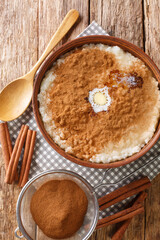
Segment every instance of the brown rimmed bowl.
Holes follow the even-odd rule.
[[[33,96],[32,100],[34,113],[37,124],[43,136],[50,145],[54,149],[61,155],[67,159],[77,164],[93,168],[113,168],[122,166],[132,162],[136,160],[140,157],[144,155],[156,142],[160,136],[160,120],[156,130],[152,138],[139,152],[132,155],[132,156],[125,159],[114,162],[108,163],[96,163],[79,159],[72,155],[67,153],[54,142],[45,129],[39,112],[39,104],[37,98],[40,88],[41,82],[44,77],[45,73],[51,68],[53,63],[62,55],[68,52],[77,47],[81,47],[85,44],[95,43],[93,44],[101,43],[107,45],[114,46],[118,46],[124,50],[130,53],[134,56],[142,60],[151,71],[153,75],[160,85],[160,73],[158,68],[148,55],[145,54],[141,49],[127,41],[115,37],[100,35],[94,35],[90,36],[78,38],[67,43],[62,46],[56,51],[51,54],[44,62],[39,69],[35,80]]]

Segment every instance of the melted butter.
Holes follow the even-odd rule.
[[[105,88],[96,88],[91,91],[89,91],[89,95],[88,99],[95,113],[97,113],[103,111],[107,111],[109,106],[111,103],[111,98],[108,92],[108,87],[103,87]]]
[[[101,92],[98,92],[94,94],[93,98],[94,102],[98,105],[102,105],[101,106],[106,104],[107,102],[106,96]]]

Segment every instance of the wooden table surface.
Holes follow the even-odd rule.
[[[145,50],[160,68],[160,0],[82,0],[0,0],[0,89],[12,80],[26,73],[34,65],[67,12],[72,8],[77,9],[80,13],[81,17],[79,21],[69,34],[63,40],[61,44],[75,37],[94,20],[95,20],[111,35],[123,38],[135,44]],[[145,203],[145,211],[144,215],[137,216],[133,220],[125,234],[124,240],[160,240],[160,216],[159,212],[160,202],[160,174],[154,180]],[[9,186],[4,183],[4,177],[5,173],[1,150],[0,151],[1,178],[0,185],[0,239],[5,240],[11,240],[16,239],[14,236],[14,230],[17,226],[15,211],[16,203],[20,190],[16,185]],[[93,234],[90,240],[109,240],[117,227],[116,225],[99,230]]]

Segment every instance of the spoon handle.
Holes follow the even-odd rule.
[[[77,10],[73,9],[69,11],[63,20],[61,24],[51,39],[45,50],[42,55],[38,61],[30,71],[30,72],[27,73],[24,78],[28,80],[33,81],[34,79],[35,74],[37,70],[44,60],[49,54],[53,49],[60,41],[66,34],[75,23],[77,20],[79,16],[79,12]]]

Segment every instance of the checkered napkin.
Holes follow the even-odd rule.
[[[9,130],[12,138],[12,142],[15,142],[15,140],[22,124],[28,124],[32,130],[37,130],[37,138],[34,153],[29,176],[30,178],[41,172],[46,170],[57,169],[65,169],[73,171],[84,177],[94,188],[97,185],[101,182],[106,183],[106,186],[102,186],[98,188],[96,188],[97,196],[98,197],[102,196],[112,191],[117,188],[143,176],[148,176],[152,180],[160,171],[160,139],[148,153],[136,161],[128,165],[113,169],[109,169],[106,173],[106,170],[89,168],[77,165],[78,164],[73,163],[59,155],[45,140],[38,129],[33,113],[31,105],[21,117],[13,121],[9,122]],[[90,35],[108,35],[94,20],[78,37]],[[100,217],[107,216],[112,214],[120,210],[130,199],[127,199],[115,205],[100,213]],[[118,183],[115,185],[110,186],[110,183]],[[127,176],[127,179],[123,180],[121,179]]]

